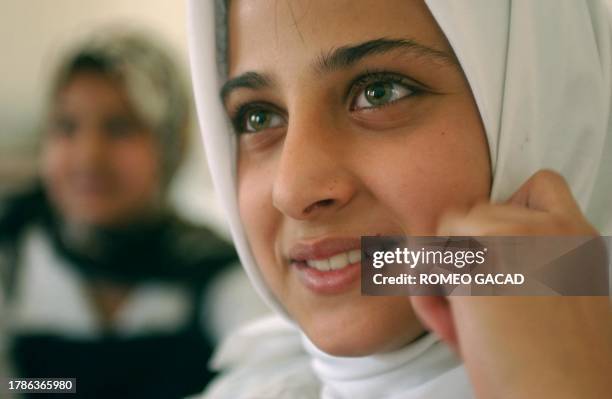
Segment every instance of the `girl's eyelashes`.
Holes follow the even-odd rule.
[[[350,108],[351,111],[367,110],[383,107],[394,103],[405,98],[420,94],[424,91],[411,80],[395,73],[385,72],[368,72],[355,79],[351,85],[349,91],[349,98],[351,99]]]
[[[232,119],[235,131],[240,134],[245,133],[256,133],[268,129],[278,128],[285,124],[285,117],[270,104],[260,103],[250,103],[238,107],[234,117]]]
[[[349,111],[373,110],[390,105],[403,99],[416,96],[425,92],[422,85],[417,83],[413,80],[397,73],[381,71],[365,72],[352,81],[347,92],[347,96],[350,102]],[[236,111],[230,112],[231,121],[237,134],[244,134],[257,133],[269,129],[274,129],[286,125],[287,119],[285,114],[272,104],[265,102],[252,102],[236,106]]]

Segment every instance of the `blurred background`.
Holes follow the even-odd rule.
[[[149,31],[160,37],[173,53],[179,66],[183,68],[185,76],[189,80],[187,57],[186,22],[186,3],[180,0],[116,0],[94,1],[70,0],[1,0],[0,5],[0,48],[4,49],[0,64],[0,148],[0,195],[30,181],[37,170],[37,145],[42,126],[51,77],[55,67],[64,53],[92,32],[109,26],[124,25]],[[207,223],[216,231],[227,237],[227,231],[220,211],[213,194],[195,118],[195,112],[191,112],[190,128],[191,142],[186,159],[173,182],[170,195],[179,212],[190,220]]]
[[[0,0],[0,8],[0,194],[0,382],[6,377],[52,377],[77,378],[77,398],[177,398],[201,392],[216,373],[207,365],[217,345],[242,324],[268,312],[251,287],[240,266],[212,188],[196,120],[188,69],[186,3],[180,0]],[[0,397],[7,398],[6,386],[0,386]]]

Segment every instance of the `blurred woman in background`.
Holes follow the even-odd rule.
[[[206,364],[214,344],[216,329],[207,310],[211,300],[211,282],[237,260],[232,246],[204,227],[186,224],[169,207],[166,194],[171,180],[186,152],[189,98],[179,70],[165,50],[142,36],[131,33],[109,34],[105,32],[86,42],[62,62],[52,88],[49,117],[42,142],[40,187],[7,201],[0,216],[0,278],[7,296],[8,345],[14,376],[76,378],[77,397],[98,398],[131,397],[176,398],[200,391],[211,377]]]

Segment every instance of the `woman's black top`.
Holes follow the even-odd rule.
[[[62,239],[58,222],[49,206],[42,188],[6,201],[0,212],[0,254],[4,260],[0,265],[0,279],[8,296],[8,307],[15,290],[14,280],[19,271],[20,257],[20,242],[28,226],[37,225],[47,234],[54,250],[73,267],[84,282],[100,282],[135,287],[150,282],[160,282],[180,287],[191,298],[190,315],[185,323],[167,332],[152,331],[126,336],[107,331],[90,338],[79,338],[38,331],[16,333],[10,337],[10,358],[16,377],[46,378],[76,378],[76,394],[66,394],[68,398],[178,398],[201,392],[213,375],[207,366],[213,347],[213,339],[207,327],[203,298],[217,275],[237,260],[233,247],[205,228],[190,225],[169,213],[152,222],[120,231],[99,232],[102,251],[94,256],[73,251]],[[48,395],[32,394],[32,398],[42,398]],[[54,398],[64,397],[59,394],[48,394]]]

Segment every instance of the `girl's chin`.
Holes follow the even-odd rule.
[[[379,328],[369,329],[365,327],[354,328],[344,327],[340,333],[332,334],[327,334],[319,332],[311,333],[307,332],[308,337],[315,346],[322,351],[332,356],[347,357],[360,357],[367,356],[378,353],[389,352],[396,350],[408,344],[422,334],[425,330],[419,329],[412,334],[406,334],[406,331],[396,334],[383,333]],[[413,330],[409,328],[406,330]]]
[[[329,307],[328,311],[322,311],[321,306],[317,309],[306,312],[306,317],[301,317],[300,325],[313,344],[322,351],[333,356],[354,357],[364,356],[396,350],[412,342],[424,333],[425,329],[416,317],[411,307],[408,297],[363,297],[358,291],[355,297],[351,299],[351,306],[345,308],[339,307]]]
[[[346,357],[362,357],[389,351],[389,342],[379,339],[366,339],[363,337],[355,337],[352,333],[350,337],[337,337],[336,339],[322,338],[317,337],[313,340],[311,337],[311,342],[321,350],[331,356]],[[355,335],[359,334],[357,331]]]

